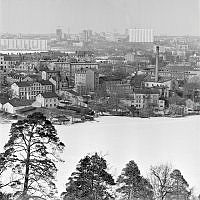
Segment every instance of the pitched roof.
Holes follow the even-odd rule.
[[[103,81],[122,81],[122,78],[121,78],[114,76],[103,76],[99,78],[101,83],[101,79]]]
[[[8,99],[4,97],[0,97],[0,103],[3,104],[7,103],[9,100]]]
[[[41,83],[43,85],[52,85],[52,83],[48,80],[38,80],[37,82]]]
[[[39,80],[35,81],[28,81],[14,82],[20,87],[24,87],[31,86],[36,82],[40,83],[42,85],[52,85],[52,83],[48,80]]]
[[[36,110],[36,108],[31,106],[27,107],[25,107],[18,110],[16,111],[19,113],[23,113],[31,111]]]
[[[20,82],[16,82],[14,83],[18,85],[18,87],[23,87],[32,86],[33,84],[33,82],[31,81],[22,81]]]
[[[58,73],[59,75],[60,71],[56,70],[42,70],[45,71],[47,73]]]
[[[137,74],[131,78],[130,84],[135,87],[141,87],[141,84],[147,79],[146,76],[148,75],[144,74]]]
[[[35,79],[42,77],[38,74],[30,74],[25,77],[29,77]]]
[[[191,71],[195,70],[193,69],[195,68],[190,65],[178,64],[172,64],[174,65],[170,64],[166,66],[160,68],[161,71],[165,71],[168,70],[174,72],[174,71],[177,72]]]
[[[76,96],[80,96],[79,95],[76,91],[72,90],[70,90],[66,91]]]
[[[134,91],[133,92],[137,94],[160,94],[160,91],[157,89],[143,88],[141,89],[134,89]]]
[[[56,93],[52,92],[44,92],[46,93],[41,93],[41,95],[45,98],[56,98],[57,97],[58,99],[58,95]]]
[[[32,104],[34,102],[31,100],[26,100],[15,98],[12,99],[8,101],[13,107],[27,106]]]

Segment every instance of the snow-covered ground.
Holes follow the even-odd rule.
[[[97,122],[89,122],[67,126],[61,125],[56,127],[61,140],[65,143],[66,147],[62,157],[66,162],[59,164],[59,171],[57,177],[57,186],[60,192],[65,191],[65,184],[69,176],[75,169],[75,167],[79,160],[89,153],[97,152],[101,152],[102,155],[106,155],[106,158],[109,164],[110,170],[115,177],[119,175],[125,164],[131,160],[134,160],[138,165],[144,177],[148,174],[150,166],[162,163],[171,163],[174,168],[180,169],[183,175],[190,185],[195,187],[197,193],[200,193],[200,116],[191,116],[193,117],[179,118],[155,118],[147,119],[120,117],[103,117],[97,118]],[[0,137],[1,141],[0,146],[0,152],[7,140],[10,127],[8,124],[0,124]]]

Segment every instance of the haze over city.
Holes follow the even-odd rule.
[[[66,32],[79,32],[84,29],[91,29],[98,32],[124,32],[126,28],[153,28],[156,34],[175,35],[199,35],[199,5],[198,0],[153,0],[74,0],[15,0],[17,1],[9,0],[0,0],[0,32],[19,33],[53,33],[59,25]]]

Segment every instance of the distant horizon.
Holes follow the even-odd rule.
[[[19,34],[26,35],[54,35],[52,34],[56,35],[56,30],[55,28],[55,32],[43,33],[33,33],[17,32],[0,32],[0,35],[6,34],[10,35],[8,34],[13,35],[21,35]],[[189,37],[187,36],[192,37],[200,37],[200,35],[193,35],[189,34],[181,35],[177,35],[163,34],[165,33],[161,34],[157,33],[159,34],[154,34],[154,37],[165,37],[163,36],[170,37]],[[121,35],[125,34],[125,30],[124,32],[116,32],[108,31],[110,32],[100,31],[96,31],[92,30],[92,33],[110,33],[115,34],[113,33],[121,34]],[[68,33],[71,34],[81,34],[83,30],[87,30],[88,29],[83,29],[82,31],[78,32]],[[67,32],[61,32],[64,34],[66,33],[67,35]],[[89,30],[91,30],[90,28]]]
[[[200,9],[199,0],[187,0],[174,0],[172,1],[162,0],[83,0],[27,0],[0,0],[0,33],[12,33],[16,34],[20,33],[29,34],[42,34],[55,33],[56,28],[61,27],[64,33],[79,33],[85,29],[91,29],[95,32],[116,32],[123,33],[126,28],[150,28],[155,30],[155,35],[180,36],[190,35],[191,36],[200,36],[200,15],[199,13]]]

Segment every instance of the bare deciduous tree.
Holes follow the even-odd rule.
[[[162,164],[158,166],[151,166],[150,171],[150,182],[152,186],[154,191],[154,195],[156,199],[161,200],[167,199],[166,198],[166,196],[171,193],[172,187],[172,180],[170,176],[171,172],[172,172],[172,168],[170,165],[166,164]]]

